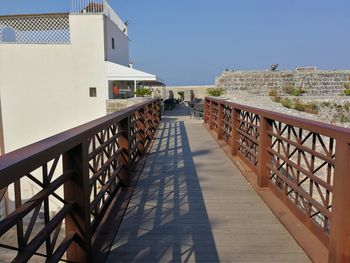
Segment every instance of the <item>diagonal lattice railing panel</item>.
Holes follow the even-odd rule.
[[[9,262],[13,260],[17,262],[57,262],[61,261],[76,262],[95,262],[98,257],[105,256],[104,252],[106,242],[112,243],[121,219],[115,218],[116,214],[123,216],[135,181],[138,167],[142,165],[145,159],[142,155],[150,144],[160,120],[160,101],[156,98],[131,107],[127,110],[106,116],[44,140],[20,150],[1,156],[0,161],[0,203],[8,193],[6,213],[4,217],[0,218],[0,261]],[[106,238],[106,229],[110,234]]]
[[[335,157],[335,150],[336,144],[334,138],[329,137],[277,121],[273,121],[273,130],[268,132],[272,139],[272,144],[269,150],[271,157],[271,163],[267,165],[271,171],[270,179],[275,187],[286,196],[297,207],[308,217],[312,218],[313,222],[320,226],[327,234],[330,229],[333,189]]]
[[[212,107],[212,111],[213,125],[213,129],[217,132],[218,132],[219,124],[218,119],[219,121],[219,110],[218,103],[214,102],[213,102],[211,106]]]
[[[239,126],[238,130],[239,136],[239,151],[245,159],[247,159],[252,165],[257,166],[258,164],[258,152],[259,144],[258,146],[259,132],[259,122],[260,120],[259,115],[241,110],[239,116]]]
[[[70,171],[62,172],[62,155],[60,155],[41,165],[40,167],[29,172],[23,177],[8,186],[6,190],[10,192],[10,200],[15,199],[8,206],[7,215],[1,220],[0,235],[0,252],[12,257],[17,262],[25,262],[30,259],[38,262],[42,261],[46,258],[54,258],[58,256],[63,259],[66,257],[64,252],[60,253],[64,242],[72,243],[76,241],[75,235],[69,236],[65,235],[66,217],[72,214],[73,208],[73,204],[64,200],[63,195],[65,183],[74,176],[74,171]],[[16,238],[13,237],[16,232]],[[20,251],[23,253],[16,253]]]
[[[350,194],[349,190],[350,180],[349,174],[350,166],[350,130],[345,128],[244,105],[223,99],[207,97],[205,103],[204,121],[207,127],[217,138],[221,147],[230,155],[246,178],[261,195],[264,200],[281,220],[296,239],[308,245],[303,247],[308,251],[310,242],[319,250],[326,262],[329,256],[329,262],[350,262],[350,247],[348,243],[350,232]],[[298,225],[300,221],[305,227],[302,236]],[[315,262],[320,262],[319,254],[311,256]],[[305,231],[311,231],[305,239]],[[314,236],[321,242],[315,241]]]
[[[59,44],[70,43],[70,37],[69,14],[50,14],[48,15],[34,15],[12,16],[8,16],[0,17],[0,43],[8,43],[41,44],[50,43]]]
[[[232,125],[232,107],[224,105],[223,105],[221,109],[222,122],[221,123],[221,131],[223,139],[227,142],[225,143],[231,143]]]

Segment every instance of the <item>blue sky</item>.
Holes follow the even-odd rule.
[[[130,56],[136,68],[157,74],[170,85],[188,85],[213,84],[216,77],[226,68],[239,70],[268,69],[272,63],[280,63],[280,69],[293,69],[299,66],[316,66],[321,69],[350,69],[350,0],[344,0],[178,0],[174,1],[166,0],[109,0],[112,6],[124,20],[132,20],[129,26],[130,46]],[[69,0],[0,0],[0,14],[8,14],[35,12],[69,11]]]

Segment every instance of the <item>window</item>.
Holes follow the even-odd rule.
[[[89,93],[90,97],[97,97],[97,91],[96,87],[90,87],[89,89]]]
[[[115,47],[115,41],[113,37],[112,39],[112,48],[114,51]]]

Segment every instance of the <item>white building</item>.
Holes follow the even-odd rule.
[[[132,69],[129,65],[129,42],[127,24],[123,22],[106,1],[99,0],[85,4],[90,1],[71,0],[71,12],[50,14],[0,16],[0,146],[2,154],[19,148],[102,116],[106,114],[106,102],[116,97],[113,91],[113,85],[118,86],[119,92],[118,97],[130,97],[134,95],[135,85],[146,83],[154,85],[162,85],[162,81],[154,75]],[[22,190],[24,196],[32,196],[35,189],[30,187]]]
[[[71,13],[28,15],[0,16],[0,96],[2,120],[2,152],[8,152],[91,120],[106,114],[106,99],[133,97],[135,84],[151,82],[156,85],[163,83],[157,76],[129,68],[129,39],[126,25],[105,1],[98,0],[88,4],[84,1],[74,0],[71,4]],[[119,95],[113,94],[113,85],[118,85]],[[85,2],[84,6],[79,4]]]

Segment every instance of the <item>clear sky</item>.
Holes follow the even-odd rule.
[[[293,69],[299,66],[316,66],[321,69],[350,69],[350,0],[345,0],[108,0],[123,20],[130,20],[129,31],[130,41],[130,57],[136,68],[157,74],[169,85],[184,85],[213,84],[216,76],[220,74],[224,69],[250,70],[255,69],[268,69],[270,65],[276,63],[280,64],[280,69]],[[0,0],[0,14],[69,11],[69,0]]]

